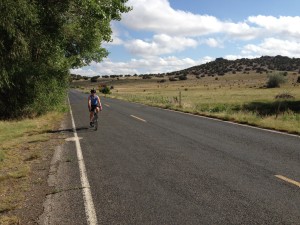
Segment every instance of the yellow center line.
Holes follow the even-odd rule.
[[[104,104],[105,106],[110,107],[110,105],[106,104]]]
[[[292,184],[298,186],[300,189],[300,182],[298,182],[294,180],[288,178],[281,175],[275,175],[276,178],[277,176],[277,178]]]
[[[140,118],[133,115],[130,116],[138,120],[145,122],[148,122],[145,120]]]

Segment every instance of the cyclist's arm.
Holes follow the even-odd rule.
[[[89,112],[91,109],[91,101],[89,96],[88,98],[88,104]]]
[[[102,106],[99,95],[98,97],[98,106],[100,110],[101,112],[102,110]]]
[[[98,105],[100,108],[101,104],[100,97],[98,95]]]

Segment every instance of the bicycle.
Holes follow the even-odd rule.
[[[96,109],[94,109],[94,113],[92,122],[94,126],[94,130],[97,131],[98,127],[98,114]]]

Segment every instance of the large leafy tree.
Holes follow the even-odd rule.
[[[17,116],[38,114],[53,108],[63,99],[66,88],[68,84],[68,74],[69,69],[83,66],[88,64],[93,61],[100,62],[108,53],[101,45],[102,42],[110,42],[112,30],[109,23],[113,20],[120,20],[122,13],[128,12],[131,9],[125,5],[128,0],[13,0],[1,0],[0,5],[0,106],[0,117],[4,118]]]

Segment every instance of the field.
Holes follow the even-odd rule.
[[[279,88],[265,88],[264,86],[268,79],[268,75],[255,73],[245,74],[228,74],[224,76],[208,76],[198,79],[194,76],[188,74],[188,80],[180,81],[169,81],[168,77],[160,78],[144,79],[137,77],[113,79],[99,79],[97,83],[92,83],[88,81],[79,81],[72,83],[74,87],[86,92],[93,87],[98,88],[99,85],[104,84],[113,87],[110,97],[160,107],[172,109],[202,115],[233,121],[241,123],[293,133],[300,134],[300,84],[296,82],[298,74],[290,73],[286,76],[287,82]],[[275,99],[275,96],[284,93],[294,96],[294,98],[285,100]],[[161,83],[162,78],[166,81]]]

